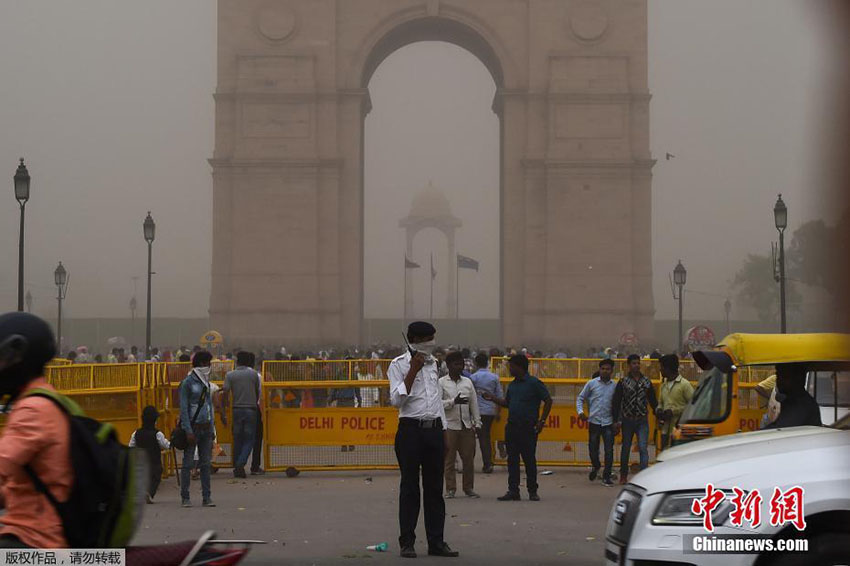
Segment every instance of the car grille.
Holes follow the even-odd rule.
[[[642,498],[642,494],[636,490],[629,488],[625,488],[613,505],[608,524],[608,538],[627,547],[638,513]]]

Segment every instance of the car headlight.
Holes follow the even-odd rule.
[[[694,500],[706,496],[704,491],[672,493],[665,496],[654,515],[652,521],[653,525],[670,525],[699,526],[703,525],[703,516],[692,513],[692,505]],[[712,520],[714,525],[721,525],[726,522],[733,507],[729,499],[735,494],[731,492],[724,492],[728,496],[712,511]]]

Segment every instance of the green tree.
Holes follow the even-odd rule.
[[[747,258],[733,280],[732,286],[737,292],[737,299],[742,304],[753,308],[756,312],[759,319],[764,322],[775,322],[779,320],[780,301],[779,294],[779,285],[775,278],[772,257],[755,254],[748,254]],[[801,301],[801,296],[791,281],[786,281],[786,307],[789,311],[798,309]]]
[[[787,276],[808,285],[822,287],[835,297],[843,289],[838,275],[838,264],[835,260],[835,253],[839,237],[839,232],[837,227],[828,226],[821,220],[807,222],[794,231],[790,245],[786,252]]]

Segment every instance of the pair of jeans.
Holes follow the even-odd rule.
[[[631,449],[633,436],[637,435],[639,453],[640,469],[642,470],[648,467],[648,444],[649,426],[647,418],[639,419],[632,419],[622,418],[622,425],[621,466],[620,465],[621,476],[627,476],[629,469],[629,460]]]
[[[482,426],[481,427],[478,434],[479,444],[481,451],[484,469],[493,468],[493,450],[491,436],[491,430],[495,415],[481,415]]]
[[[597,471],[600,467],[599,450],[600,439],[602,439],[604,448],[604,463],[603,480],[610,481],[613,463],[614,435],[613,425],[600,425],[589,422],[589,449],[590,457],[593,469]]]
[[[257,423],[257,409],[252,407],[234,407],[232,411],[232,416],[233,456],[235,468],[244,468],[253,449]]]
[[[205,502],[211,498],[210,480],[213,439],[213,429],[208,425],[197,425],[192,429],[195,436],[195,443],[190,443],[183,452],[183,463],[181,471],[181,498],[185,500],[190,499],[190,490],[191,472],[194,466],[194,453],[196,446],[198,450],[198,463],[200,474],[202,497]]]
[[[527,480],[526,484],[529,493],[536,493],[538,488],[536,455],[537,435],[533,422],[523,423],[513,423],[509,422],[506,426],[505,436],[507,447],[508,477],[508,492],[515,494],[519,494],[520,472],[520,457],[525,465]]]
[[[259,410],[256,411],[256,431],[253,445],[251,471],[255,472],[261,469],[261,461],[263,437],[263,429],[262,412]]]
[[[416,538],[415,532],[420,510],[420,468],[422,476],[422,498],[424,502],[425,527],[429,548],[438,548],[443,541],[445,518],[445,502],[443,498],[444,460],[445,447],[443,430],[441,426],[433,428],[421,428],[414,423],[409,423],[402,419],[399,424],[395,440],[395,450],[401,474],[399,502],[399,518],[400,530],[399,543],[402,548],[413,545]]]

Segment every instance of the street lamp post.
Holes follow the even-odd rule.
[[[58,293],[57,295],[58,307],[57,330],[57,343],[60,354],[62,347],[62,303],[66,296],[68,277],[68,273],[60,261],[54,272],[54,278]]]
[[[19,204],[20,210],[19,262],[18,269],[18,311],[24,311],[24,234],[25,206],[30,196],[30,177],[23,158],[20,158],[20,163],[14,176],[14,185],[15,197]]]
[[[784,232],[787,227],[787,207],[782,199],[782,195],[779,194],[778,199],[774,207],[774,213],[775,225],[779,233],[779,267],[780,301],[781,331],[783,334],[787,332],[786,307],[786,294],[784,244]]]
[[[724,303],[725,316],[726,324],[726,333],[727,335],[731,334],[730,321],[730,317],[731,313],[732,305],[731,301],[727,298]]]
[[[135,322],[137,305],[137,301],[135,295],[131,299],[129,305],[131,312],[131,334],[130,332],[131,340],[131,345],[135,345]]]
[[[684,350],[683,329],[683,288],[686,283],[687,272],[680,259],[673,271],[674,299],[678,299],[678,343],[677,347],[680,353]],[[676,287],[678,290],[678,295],[676,292]]]
[[[151,287],[152,265],[152,244],[155,238],[155,230],[156,226],[149,210],[143,224],[143,231],[145,240],[148,245],[148,259],[147,282],[147,310],[146,333],[146,360],[150,358],[151,348]]]

